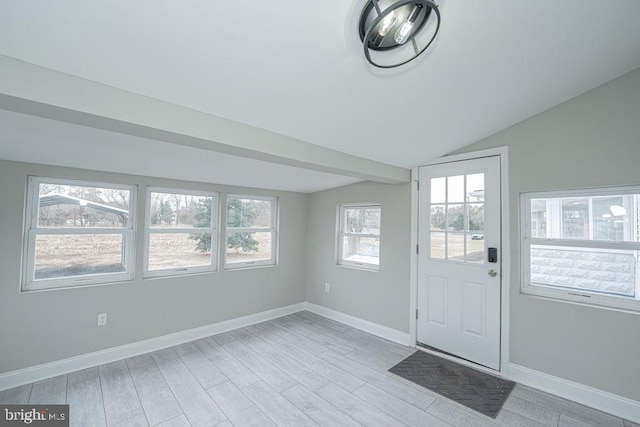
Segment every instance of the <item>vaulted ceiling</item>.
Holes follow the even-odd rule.
[[[542,1],[494,0],[476,2],[448,0],[442,7],[442,27],[435,44],[417,61],[395,70],[377,70],[366,63],[356,25],[364,0],[304,2],[291,0],[235,2],[183,0],[110,1],[26,0],[0,3],[0,158],[227,184],[312,192],[366,179],[397,183],[408,180],[408,169],[479,140],[634,69],[640,67],[640,1],[624,0],[606,3],[589,0]],[[180,159],[171,169],[166,163]]]

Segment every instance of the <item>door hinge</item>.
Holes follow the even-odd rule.
[[[416,254],[419,254],[419,244],[416,244]]]
[[[420,181],[418,180],[416,180],[417,187],[417,191],[421,190],[420,189]]]
[[[418,318],[418,309],[416,309],[416,321]]]

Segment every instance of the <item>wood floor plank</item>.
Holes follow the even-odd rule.
[[[561,414],[559,420],[558,427],[597,427],[587,423],[577,420],[564,414]]]
[[[250,344],[251,348],[266,359],[282,369],[290,376],[304,386],[313,391],[327,384],[329,380],[318,372],[304,365],[272,345],[266,340],[261,339],[260,337],[252,334],[245,330],[245,332],[251,334],[251,339],[247,340],[243,337],[243,342]]]
[[[260,382],[244,388],[242,392],[268,417],[277,425],[282,427],[317,426],[314,422],[287,400],[269,386],[263,382]]]
[[[516,413],[504,408],[502,408],[496,418],[497,423],[506,427],[542,427],[546,426],[546,425],[530,419],[520,414]]]
[[[253,425],[259,426],[282,425],[423,425],[474,427],[504,426],[529,427],[551,426],[566,427],[640,427],[640,425],[528,387],[517,385],[495,420],[483,415],[388,372],[387,368],[416,351],[305,310],[291,315],[121,361],[75,372],[0,392],[0,403],[7,404],[70,404],[70,426],[158,426],[169,427]]]
[[[30,396],[32,390],[33,384],[28,384],[21,386],[1,391],[0,392],[0,404],[24,404],[28,403]]]
[[[416,426],[439,427],[443,426],[443,421],[414,406],[407,403],[369,384],[365,385],[356,390],[353,394],[369,404],[383,411],[398,420],[410,426]]]
[[[231,354],[235,356],[263,381],[279,393],[299,383],[282,370],[261,356],[243,343],[238,340],[226,343],[223,347],[228,350]]]
[[[67,381],[69,385],[70,385],[96,378],[99,378],[99,373],[97,365],[96,367],[93,367],[77,371],[67,374]]]
[[[191,425],[184,414],[180,416],[164,422],[160,424],[159,424],[155,427],[191,427]]]
[[[335,330],[338,332],[343,333],[349,332],[352,328],[352,327],[325,317],[316,314],[306,310],[295,313],[294,316],[303,317],[313,321],[319,324],[322,324]]]
[[[228,379],[206,356],[193,342],[190,342],[174,347],[174,350],[205,389],[207,389],[214,386],[228,381]]]
[[[168,348],[161,349],[150,353],[151,357],[157,362],[161,362],[177,358],[178,356],[175,352],[172,347],[168,347]]]
[[[314,393],[301,385],[297,385],[282,393],[285,398],[306,415],[320,426],[351,426],[356,427],[361,425],[361,424]]]
[[[151,425],[156,425],[176,417],[182,414],[182,410],[157,366],[150,354],[140,355],[126,360],[133,382],[135,386],[141,403],[147,418]]]
[[[62,375],[52,378],[34,383],[29,400],[30,404],[66,404],[67,384],[67,375]]]
[[[107,426],[101,389],[100,378],[96,377],[85,381],[68,384],[67,395],[67,403],[70,407],[70,426],[75,427],[84,427],[88,426],[97,427]]]
[[[531,420],[533,420],[547,426],[557,426],[559,421],[560,413],[543,406],[523,399],[517,396],[509,396],[503,407],[504,408],[510,411],[521,415]]]
[[[340,355],[328,351],[319,357],[347,372],[351,372],[356,376],[363,380],[421,410],[425,410],[434,402],[436,395],[421,387],[412,387],[408,386],[399,378],[392,377],[346,358]]]
[[[143,415],[139,415],[131,419],[120,422],[109,427],[147,427],[150,425],[145,416]]]
[[[124,360],[118,361],[99,366],[99,372],[107,424],[110,425],[133,418],[138,415],[143,414],[142,406],[139,401],[138,396],[127,366]]]
[[[221,334],[212,335],[210,338],[220,345],[224,345],[232,341],[235,341],[236,339],[232,334],[230,330],[229,332],[219,333]]]
[[[179,404],[188,420],[194,426],[210,426],[223,421],[227,418],[212,400],[208,394],[184,364],[180,358],[176,358],[157,363],[158,367]]]
[[[340,335],[336,337],[335,335],[325,330],[321,327],[316,328],[312,328],[296,320],[293,320],[285,324],[288,331],[308,339],[321,345],[331,351],[341,354],[349,353],[355,349],[349,342],[347,339],[343,339]]]
[[[427,409],[427,412],[436,417],[454,426],[477,427],[493,427],[499,425],[498,423],[488,417],[485,416],[471,410],[462,409],[462,405],[458,405],[443,398],[440,398],[435,400],[433,404]]]
[[[353,394],[348,392],[334,384],[330,383],[317,391],[316,393],[325,400],[359,422],[364,425],[395,426],[403,426],[404,424],[379,409],[375,408]]]
[[[317,372],[332,382],[337,384],[348,391],[353,391],[361,386],[366,382],[320,358],[313,355],[302,350],[295,344],[278,334],[268,329],[263,328],[261,325],[255,325],[255,328],[246,328],[250,331],[255,331],[260,332],[260,336],[272,343],[290,356],[309,368]]]
[[[262,326],[279,335],[293,344],[294,344],[300,349],[312,355],[318,355],[328,350],[327,348],[308,339],[290,332],[285,328],[272,321],[259,324]]]
[[[237,426],[258,427],[265,426],[274,426],[273,422],[238,389],[230,380],[224,383],[208,389],[207,391],[216,404],[220,407],[231,423]]]
[[[210,337],[195,341],[196,345],[215,366],[231,381],[240,389],[255,383],[261,380],[248,368],[219,344]]]
[[[512,396],[518,397],[572,417],[574,419],[598,426],[623,427],[623,420],[614,416],[580,404],[573,402],[518,384],[512,392]]]

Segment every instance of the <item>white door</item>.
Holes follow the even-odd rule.
[[[419,221],[418,308],[417,333],[418,342],[498,371],[500,365],[501,281],[500,158],[496,156],[421,167],[419,171]]]

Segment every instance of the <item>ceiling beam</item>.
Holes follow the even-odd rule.
[[[63,73],[9,57],[0,54],[0,109],[6,110],[119,133],[264,161],[384,183],[396,184],[409,181],[409,170],[336,151],[279,134],[208,114],[199,111]]]

